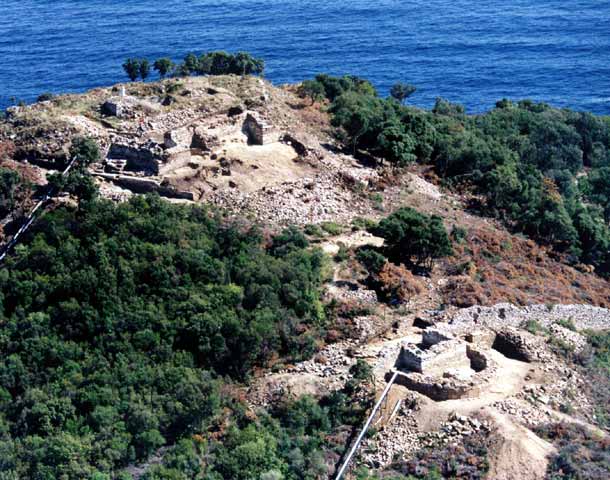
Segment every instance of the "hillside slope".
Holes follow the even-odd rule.
[[[66,479],[304,479],[333,478],[373,403],[393,372],[400,372],[350,471],[351,478],[544,478],[573,471],[604,479],[608,424],[607,334],[610,329],[610,282],[560,249],[534,241],[505,222],[482,215],[480,195],[440,180],[430,165],[397,166],[347,141],[345,129],[337,129],[327,102],[301,98],[295,86],[277,87],[256,77],[212,76],[119,85],[12,109],[0,125],[0,159],[6,193],[2,240],[6,244],[20,227],[31,206],[47,192],[47,176],[66,167],[75,138],[92,138],[102,155],[82,173],[99,187],[99,198],[56,192],[0,269],[1,301],[0,426],[0,471],[42,479],[65,473]],[[405,206],[436,218],[449,234],[452,253],[435,260],[429,268],[393,260],[377,223]],[[361,252],[375,252],[383,264],[371,270]],[[576,458],[573,448],[582,448],[584,460]]]

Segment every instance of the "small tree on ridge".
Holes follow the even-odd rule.
[[[135,81],[140,74],[140,60],[133,58],[128,58],[123,64],[122,66],[125,72],[131,81]]]
[[[404,101],[414,93],[418,89],[414,85],[398,82],[392,86],[390,91],[390,95],[402,104],[404,104]]]

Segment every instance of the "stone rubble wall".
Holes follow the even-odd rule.
[[[425,330],[422,335],[422,344],[426,347],[430,347],[442,342],[447,341],[453,338],[453,336],[451,333],[438,329],[440,328],[434,327],[436,328],[429,328]]]
[[[456,311],[438,312],[433,313],[440,321],[447,321],[453,325],[460,325],[469,326],[474,324],[493,328],[497,327],[510,326],[518,328],[524,326],[528,320],[535,320],[542,326],[547,328],[561,320],[572,320],[578,330],[586,329],[601,330],[610,329],[610,310],[604,308],[587,305],[535,305],[520,307],[506,303],[487,307],[476,306]]]

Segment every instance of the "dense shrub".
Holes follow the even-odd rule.
[[[450,240],[441,218],[437,216],[428,216],[408,207],[403,207],[379,222],[378,226],[374,229],[374,233],[384,239],[389,256],[401,262],[417,265],[424,265],[430,268],[433,260],[440,257],[451,255],[452,249]]]
[[[607,118],[576,112],[526,100],[515,103],[507,100],[500,101],[493,110],[483,115],[467,116],[463,107],[438,97],[431,113],[406,107],[392,99],[382,99],[366,81],[355,77],[334,77],[319,75],[314,84],[308,83],[308,93],[316,95],[323,93],[330,102],[329,111],[340,136],[353,151],[362,150],[399,168],[415,161],[431,163],[446,185],[468,191],[477,196],[479,210],[500,219],[513,229],[552,247],[570,261],[593,264],[601,275],[610,275],[609,183],[610,175],[610,123]],[[585,167],[592,167],[585,175],[580,175]]]
[[[588,432],[587,427],[576,424],[558,423],[541,426],[537,431],[538,434],[553,442],[558,451],[551,459],[548,469],[549,478],[572,480],[603,480],[610,477],[610,442],[607,438]]]
[[[0,218],[2,218],[14,209],[15,205],[15,200],[16,194],[22,183],[21,179],[18,173],[10,169],[0,167]]]
[[[267,250],[256,228],[243,229],[223,223],[221,219],[203,208],[171,205],[152,195],[120,204],[99,200],[82,203],[79,209],[59,208],[41,218],[0,270],[0,322],[0,453],[0,471],[16,472],[21,478],[88,478],[96,472],[109,472],[131,461],[148,456],[160,446],[193,432],[205,432],[220,412],[219,374],[238,380],[245,378],[253,367],[278,356],[299,359],[314,352],[312,339],[325,318],[318,296],[323,255],[317,250],[308,250],[306,241],[292,230],[283,234]]]

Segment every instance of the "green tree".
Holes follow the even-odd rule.
[[[48,175],[48,184],[53,187],[56,192],[65,192],[75,196],[80,200],[88,201],[94,199],[98,193],[98,188],[91,176],[79,171],[71,171],[68,175],[64,176],[59,173]]]
[[[159,74],[162,79],[166,77],[167,74],[171,72],[174,67],[174,65],[170,58],[165,57],[155,60],[153,67]]]
[[[312,105],[317,101],[323,99],[325,95],[325,90],[323,85],[319,82],[315,80],[304,80],[298,88],[298,92],[301,97],[310,97]]]
[[[353,152],[360,146],[367,146],[372,145],[370,141],[362,141],[363,138],[376,137],[374,133],[375,129],[380,127],[384,117],[383,105],[379,98],[369,95],[363,95],[353,91],[348,91],[336,99],[333,103],[330,110],[333,115],[332,121],[334,125],[342,128],[345,132]]]
[[[253,75],[258,75],[263,73],[264,69],[264,60],[255,58],[247,52],[238,52],[233,58],[231,62],[231,73],[239,74],[243,76],[252,74]]]
[[[15,205],[15,194],[22,181],[18,173],[12,170],[6,168],[0,167],[0,216],[4,217],[6,215],[11,211],[12,211]]]
[[[188,53],[185,57],[183,62],[181,66],[183,72],[187,75],[189,75],[197,73],[199,69],[199,60],[194,53]]]
[[[385,239],[389,255],[402,262],[418,265],[424,265],[429,269],[433,259],[447,256],[452,254],[451,242],[441,218],[437,216],[429,216],[407,207],[403,207],[379,222],[374,232]]]
[[[140,60],[139,71],[139,75],[142,79],[144,81],[149,77],[150,73],[150,64],[148,60],[146,59],[142,59]]]
[[[70,149],[70,157],[77,160],[79,167],[87,167],[93,163],[98,163],[101,159],[101,153],[97,144],[96,141],[88,137],[75,137],[72,142]]]
[[[140,60],[133,58],[128,58],[122,65],[125,72],[131,81],[135,81],[140,75]]]
[[[586,178],[581,183],[581,188],[583,192],[589,200],[603,207],[605,220],[610,223],[610,167],[602,167],[600,168],[592,169]]]
[[[277,440],[270,432],[256,429],[253,424],[242,430],[232,430],[224,440],[223,445],[216,455],[216,470],[225,478],[230,478],[236,480],[248,480],[256,478],[272,470],[283,470],[285,466],[277,451]]]
[[[212,60],[211,65],[211,75],[225,75],[229,73],[234,73],[236,72],[231,72],[231,68],[234,64],[234,57],[228,53],[223,51],[216,52],[212,52],[211,55]]]
[[[415,93],[417,89],[414,85],[398,82],[391,87],[390,94],[391,96],[402,104],[404,104],[405,100]]]
[[[378,138],[378,143],[381,156],[389,161],[393,166],[402,167],[417,160],[415,153],[417,143],[415,139],[405,131],[404,126],[400,123],[394,121],[385,125]]]
[[[36,102],[43,102],[53,100],[55,97],[54,93],[46,92],[39,95],[38,96],[36,100]]]

